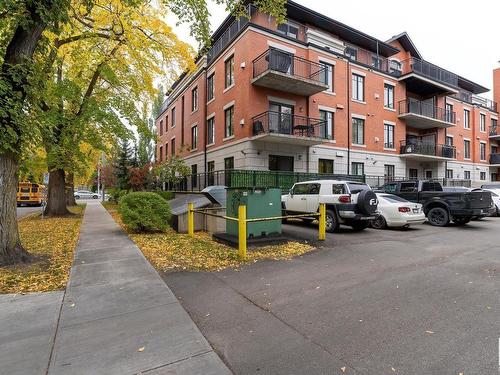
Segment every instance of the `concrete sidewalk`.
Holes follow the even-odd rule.
[[[8,295],[0,297],[0,374],[66,374],[118,375],[129,374],[189,374],[220,375],[231,374],[167,286],[136,246],[119,227],[99,202],[91,202],[87,205],[68,285],[65,292],[46,293],[21,296]]]

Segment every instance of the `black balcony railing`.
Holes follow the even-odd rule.
[[[456,124],[456,112],[447,110],[443,108],[432,105],[432,104],[415,100],[403,100],[398,103],[399,107],[399,114],[414,114],[450,123]]]
[[[455,74],[440,67],[426,61],[418,59],[413,57],[402,62],[403,74],[415,73],[422,76],[441,83],[455,87],[458,87],[458,76]]]
[[[456,158],[456,149],[454,146],[439,144],[430,143],[419,141],[410,141],[406,140],[400,142],[400,154],[410,154],[432,156],[454,159]]]
[[[500,153],[494,153],[490,154],[490,164],[495,165],[500,164]]]
[[[333,129],[328,129],[328,122],[324,120],[278,112],[268,111],[258,115],[253,118],[253,135],[256,135],[264,133],[271,133],[289,135],[300,137],[311,137],[325,139],[333,139]]]
[[[285,74],[294,77],[312,80],[321,83],[321,76],[326,68],[318,63],[299,57],[287,52],[271,48],[260,55],[253,62],[253,77],[255,78],[268,71],[273,71]]]
[[[498,132],[498,126],[490,126],[489,131],[489,136],[495,136],[500,135]]]
[[[496,102],[486,98],[481,97],[477,95],[472,95],[471,102],[473,104],[478,105],[494,112],[497,112],[497,104]]]

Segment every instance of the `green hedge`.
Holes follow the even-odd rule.
[[[165,200],[167,201],[171,200],[175,198],[175,194],[173,192],[167,191],[158,190],[153,192],[157,194],[160,196]]]
[[[133,192],[121,197],[119,201],[118,210],[121,216],[123,222],[127,228],[135,232],[161,232],[166,230],[168,226],[168,222],[171,217],[171,212],[168,203],[158,194],[150,192]]]

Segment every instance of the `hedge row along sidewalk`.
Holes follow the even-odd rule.
[[[65,289],[73,259],[73,252],[78,241],[85,204],[69,208],[74,215],[60,218],[46,218],[42,219],[40,215],[32,215],[19,220],[19,228],[22,245],[34,256],[33,263],[22,265],[0,267],[0,293],[15,293],[44,292]]]
[[[238,257],[238,252],[233,248],[219,243],[212,240],[209,234],[202,232],[197,232],[194,238],[184,234],[179,234],[170,228],[162,233],[147,234],[143,233],[134,233],[126,229],[117,210],[117,204],[105,202],[104,206],[120,226],[126,231],[129,236],[138,246],[147,258],[156,269],[163,272],[184,270],[199,271],[216,271],[231,267],[236,268],[247,263],[252,263],[264,259],[285,260],[312,251],[314,247],[306,243],[294,242],[289,242],[285,244],[264,247],[248,251],[246,261],[241,261]]]

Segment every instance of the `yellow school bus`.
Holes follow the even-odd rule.
[[[18,186],[17,197],[17,206],[26,205],[30,205],[41,206],[46,198],[46,190],[44,185],[27,182],[20,182]]]

